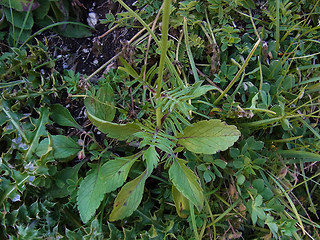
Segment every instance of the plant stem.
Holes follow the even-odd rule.
[[[245,69],[249,62],[249,61],[254,53],[257,47],[259,46],[261,39],[259,38],[250,52],[241,68],[239,70],[233,79],[226,88],[220,96],[215,100],[214,105],[217,105],[220,101],[227,93],[230,89],[236,82]]]
[[[162,32],[162,34],[160,46],[161,52],[159,65],[159,69],[157,81],[157,85],[156,100],[159,104],[161,93],[163,76],[165,59],[166,57],[168,37],[168,27],[169,23],[170,7],[170,0],[164,0],[163,5],[162,26],[161,34]],[[156,118],[157,128],[160,129],[162,124],[161,125],[162,111],[160,106],[158,106],[156,110]]]
[[[276,52],[280,51],[279,50],[279,46],[280,34],[280,0],[277,0],[276,3],[276,32],[275,36],[276,40]]]
[[[191,225],[193,229],[194,233],[194,236],[196,240],[200,240],[199,235],[197,229],[196,223],[194,209],[194,205],[190,202],[192,201],[189,201],[189,205],[191,218]]]

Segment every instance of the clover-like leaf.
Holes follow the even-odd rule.
[[[18,11],[22,11],[27,12],[28,10],[32,11],[40,6],[39,2],[36,0],[31,1],[29,0],[2,0],[0,3],[2,5],[6,7],[10,8],[10,7]]]

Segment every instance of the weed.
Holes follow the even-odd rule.
[[[261,239],[319,238],[317,220],[318,216],[319,172],[316,168],[319,160],[319,92],[318,26],[314,18],[318,16],[318,1],[307,2],[269,1],[264,2],[218,0],[173,2],[166,0],[162,4],[158,1],[137,1],[135,11],[119,0],[119,4],[127,11],[116,17],[109,13],[104,21],[112,30],[127,24],[141,30],[127,43],[127,47],[89,77],[69,70],[60,78],[43,44],[39,43],[4,53],[0,67],[1,81],[1,174],[0,191],[2,239],[18,235],[27,238],[51,238],[134,239],[139,235],[143,239]],[[90,82],[91,78],[118,57],[119,67],[106,73],[95,83]],[[85,112],[75,114],[70,106],[77,103],[76,98],[84,98]],[[62,97],[65,92],[69,94],[64,105],[57,103],[57,96]],[[83,117],[91,121],[80,121]]]

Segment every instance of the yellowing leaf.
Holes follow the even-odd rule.
[[[142,199],[144,187],[147,176],[147,170],[145,170],[142,174],[133,180],[124,185],[117,196],[114,203],[113,209],[109,217],[109,221],[114,221],[119,220],[131,215],[137,208],[140,203]]]
[[[183,196],[183,194],[177,190],[177,189],[173,184],[172,189],[172,194],[173,200],[175,204],[176,210],[178,214],[181,218],[186,218],[188,215],[182,212],[185,210],[189,211],[189,202],[187,198]]]
[[[106,134],[107,134],[107,136],[111,138],[115,138],[119,140],[125,140],[127,139],[135,133],[139,132],[141,130],[139,126],[137,124],[133,123],[122,124],[118,124],[103,120],[93,115],[89,112],[86,113],[88,117],[92,123],[94,125],[102,132]]]
[[[100,119],[107,121],[112,121],[114,118],[116,111],[116,109],[113,102],[114,100],[114,93],[112,88],[109,83],[105,83],[102,87],[100,87],[96,94],[96,96],[90,96],[86,98],[85,97],[84,103],[88,112],[93,115]]]
[[[177,136],[178,140],[178,144],[180,144],[190,151],[196,153],[213,154],[219,151],[223,151],[233,145],[238,139],[240,135],[240,132],[235,126],[229,125],[217,119],[213,119],[211,120],[206,120],[198,122],[190,126],[188,126],[184,129],[184,133]]]
[[[180,192],[196,206],[199,211],[203,208],[204,198],[203,191],[201,187],[198,182],[198,179],[192,170],[191,170],[185,165],[184,160],[176,158],[177,159],[173,159],[173,163],[169,170],[169,175],[170,179],[179,192]]]

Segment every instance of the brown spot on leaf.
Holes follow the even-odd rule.
[[[218,46],[219,45],[213,44],[211,45],[210,45],[208,50],[211,51],[212,54],[211,59],[211,67],[210,72],[211,74],[215,74],[219,69],[220,65],[220,50]]]

